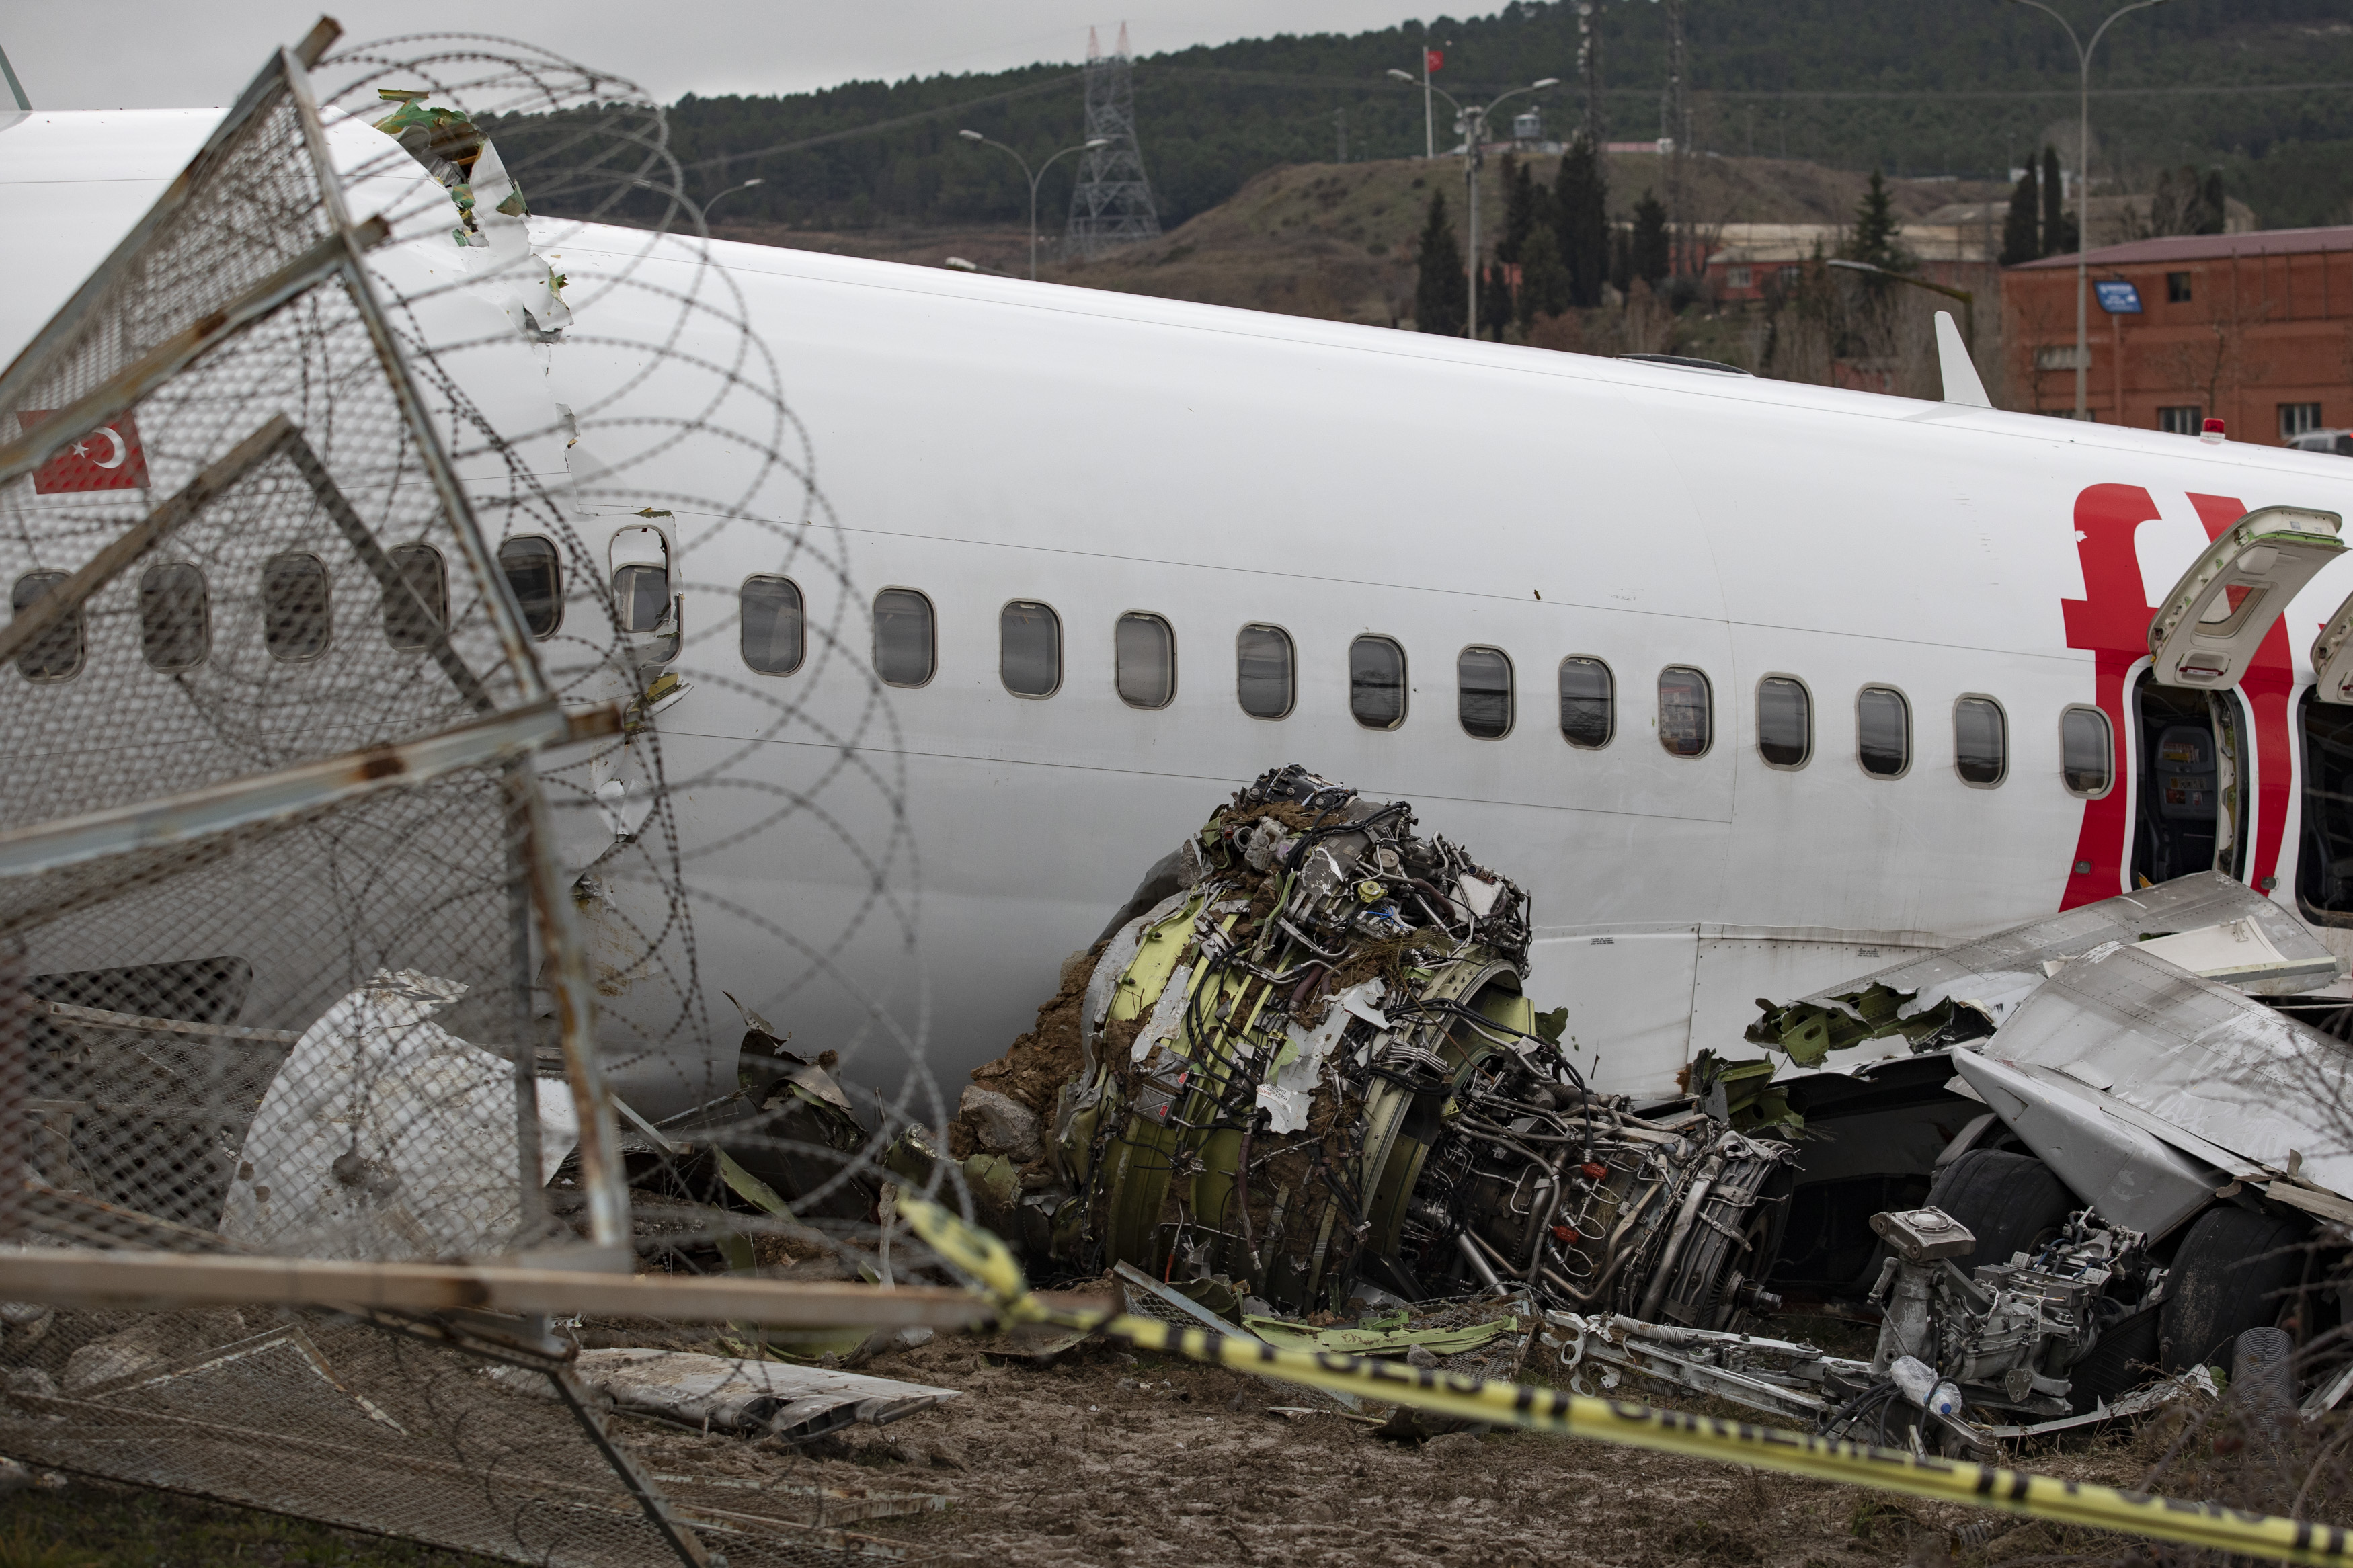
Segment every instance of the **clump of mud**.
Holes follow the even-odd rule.
[[[1056,992],[1039,1009],[1033,1028],[1018,1037],[1005,1054],[973,1070],[972,1081],[1014,1100],[1039,1115],[1042,1122],[1051,1121],[1060,1087],[1077,1076],[1082,1064],[1081,1031],[1085,993],[1097,963],[1109,939],[1064,960]],[[960,1112],[947,1128],[948,1152],[961,1161],[980,1149],[969,1119]]]

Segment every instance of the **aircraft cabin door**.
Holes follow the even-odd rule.
[[[2249,513],[2219,535],[2161,602],[2147,632],[2155,679],[2161,685],[2220,691],[2237,685],[2271,625],[2315,574],[2345,551],[2337,514],[2298,508],[2270,507]]]
[[[2245,712],[2233,690],[2274,622],[2315,574],[2345,550],[2336,513],[2274,506],[2248,513],[2216,538],[2161,602],[2147,634],[2153,666],[2135,685],[2133,709],[2137,801],[2132,862],[2134,887],[2148,886],[2209,868],[2244,880],[2249,828],[2249,733]]]

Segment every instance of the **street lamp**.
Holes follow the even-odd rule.
[[[2094,30],[2088,43],[2083,42],[2066,18],[2042,0],[2007,0],[2010,4],[2028,5],[2052,16],[2065,31],[2079,58],[2079,146],[2078,227],[2074,418],[2081,422],[2088,417],[2088,272],[2087,260],[2089,179],[2088,165],[2088,80],[2092,55],[2104,34],[2114,22],[2134,11],[2162,4],[2166,0],[2135,0],[2114,12]]]
[[[1829,267],[1874,275],[1930,290],[1958,300],[1963,304],[1965,345],[1974,358],[1974,296],[1972,292],[1861,261],[1832,258],[1825,263]]]
[[[1033,173],[1021,154],[1008,145],[986,137],[976,130],[965,129],[957,133],[962,139],[976,143],[997,147],[1014,157],[1023,169],[1029,184],[1029,278],[1036,280],[1038,239],[1037,220],[1037,200],[1039,180],[1053,162],[1069,153],[1093,150],[1109,144],[1110,138],[1093,138],[1055,153],[1041,163]]]
[[[1480,239],[1478,171],[1481,163],[1486,117],[1495,109],[1512,98],[1544,90],[1558,85],[1559,78],[1546,78],[1501,95],[1485,105],[1464,105],[1442,89],[1430,89],[1454,107],[1466,132],[1465,160],[1469,216],[1469,314],[1464,335],[1475,340],[1478,331],[1478,309]],[[1393,68],[1387,74],[1410,82],[1415,79]]]
[[[711,211],[720,200],[738,190],[765,184],[765,177],[754,177],[722,190],[702,205],[706,223]]]

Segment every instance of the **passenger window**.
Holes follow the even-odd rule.
[[[771,575],[755,575],[745,580],[739,593],[739,634],[741,653],[746,666],[757,673],[786,676],[799,668],[805,656],[804,607],[799,589],[790,579]]]
[[[1801,767],[1810,760],[1813,736],[1810,693],[1802,682],[1789,677],[1768,677],[1760,681],[1757,693],[1757,742],[1760,756],[1769,767],[1793,769]]]
[[[60,617],[18,653],[16,662],[21,676],[31,681],[56,681],[69,679],[79,670],[85,655],[81,613],[79,607]],[[66,582],[69,574],[54,571],[36,571],[18,578],[12,592],[12,614],[20,614],[50,591]]]
[[[1114,626],[1114,686],[1122,700],[1133,707],[1149,710],[1163,708],[1172,701],[1176,688],[1176,662],[1173,632],[1166,619],[1155,615],[1132,612],[1122,616]]]
[[[1355,638],[1349,648],[1350,710],[1356,721],[1368,728],[1393,729],[1402,723],[1407,709],[1406,660],[1400,645],[1387,637],[1364,636]]]
[[[164,672],[179,672],[196,667],[207,658],[209,644],[208,589],[201,570],[192,564],[182,563],[152,566],[141,577],[138,598],[142,652],[148,666]]]
[[[561,621],[563,605],[561,569],[556,549],[551,541],[540,536],[521,536],[502,542],[498,553],[500,566],[521,609],[527,630],[533,637],[543,639],[554,634]]]
[[[1293,643],[1285,631],[1271,626],[1254,624],[1243,626],[1237,637],[1238,700],[1244,711],[1256,719],[1278,720],[1287,716],[1293,704]]]
[[[1672,755],[1689,758],[1704,754],[1712,742],[1712,691],[1704,673],[1691,667],[1669,667],[1662,670],[1658,679],[1659,732],[1662,746]]]
[[[1512,728],[1514,699],[1512,667],[1506,654],[1493,647],[1473,647],[1463,649],[1458,657],[1458,715],[1464,731],[1477,738],[1501,738]]]
[[[907,589],[888,589],[878,594],[874,605],[874,664],[877,675],[884,683],[903,687],[920,687],[930,681],[935,670],[934,628],[933,605],[923,594]]]
[[[1976,787],[1998,786],[2007,775],[2006,718],[1999,703],[1989,698],[1966,697],[1959,699],[1955,708],[1956,767],[1962,781]]]
[[[405,650],[421,649],[431,644],[448,624],[448,593],[447,567],[439,552],[427,544],[408,544],[387,552],[393,577],[383,588],[383,616],[385,637],[394,647]]]
[[[1005,605],[1000,614],[1000,679],[1008,690],[1016,695],[1032,698],[1049,697],[1058,689],[1061,677],[1059,617],[1050,607],[1039,602],[1014,601]]]
[[[2114,753],[2113,731],[2107,716],[2095,707],[2072,706],[2063,711],[2061,721],[2063,779],[2069,793],[2090,799],[2105,795],[2111,786]]]
[[[1573,655],[1561,662],[1558,676],[1561,732],[1569,744],[1584,749],[1599,749],[1609,744],[1614,732],[1614,679],[1608,665],[1598,658]]]
[[[1857,699],[1859,762],[1864,772],[1876,777],[1890,778],[1900,776],[1908,769],[1911,749],[1911,728],[1908,703],[1901,693],[1888,687],[1863,687]]]
[[[668,540],[659,528],[644,525],[631,525],[617,530],[609,547],[615,609],[624,634],[652,640],[639,648],[656,662],[666,662],[678,653],[681,637],[676,600],[672,595]]]
[[[262,567],[263,637],[268,654],[282,662],[306,662],[322,657],[331,641],[332,617],[330,578],[324,564],[313,554],[296,552],[270,557]]]

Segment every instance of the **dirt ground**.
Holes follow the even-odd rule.
[[[1947,1531],[1976,1513],[1736,1468],[1517,1431],[1451,1435],[1419,1446],[1393,1442],[1337,1414],[1289,1418],[1269,1410],[1303,1397],[1220,1368],[1091,1346],[1048,1366],[1005,1355],[1003,1342],[945,1340],[871,1363],[860,1371],[960,1389],[964,1398],[879,1430],[862,1427],[807,1452],[630,1423],[633,1436],[669,1469],[945,1496],[944,1512],[854,1525],[860,1532],[931,1549],[941,1561],[1010,1565],[1163,1564],[1188,1568],[1264,1563],[1493,1568],[1559,1564],[1653,1568],[1667,1564],[1754,1564],[1789,1568],[1920,1563],[1988,1563],[2094,1544],[2087,1537],[2063,1543],[2031,1525],[1954,1551]],[[2130,1443],[2045,1458],[2042,1468],[2086,1480],[2129,1483],[2143,1472]]]

